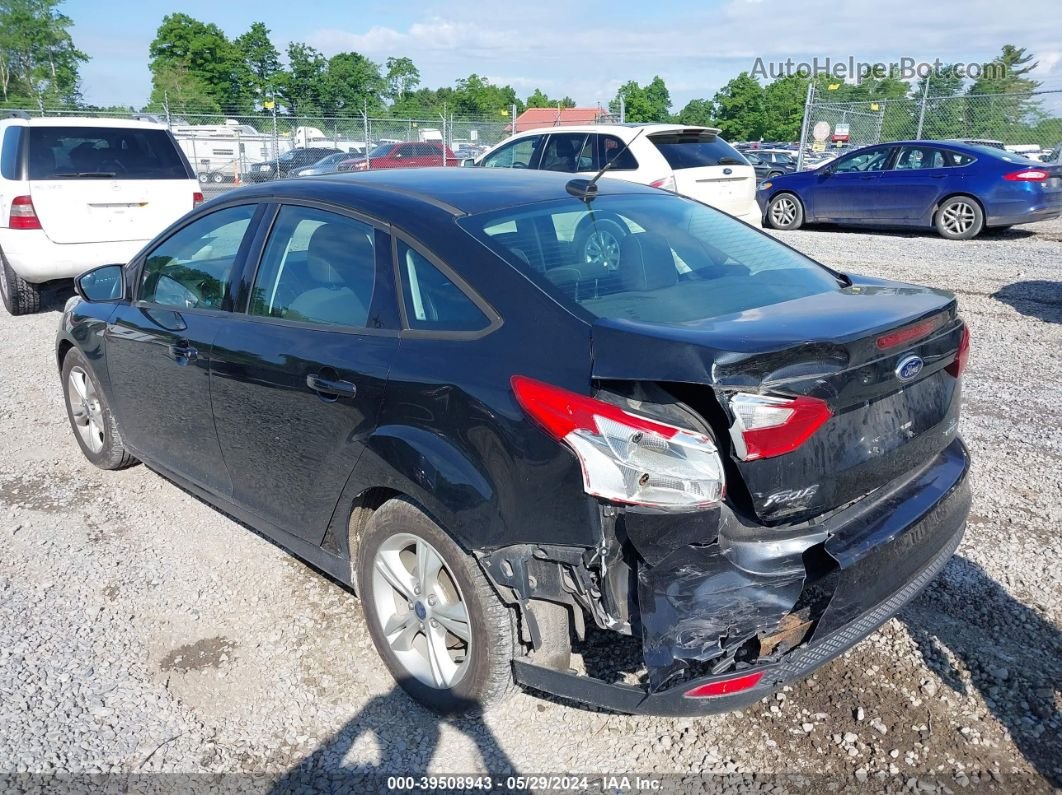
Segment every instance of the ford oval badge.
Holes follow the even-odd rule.
[[[724,168],[723,170],[723,174],[725,175],[729,175],[733,173],[731,168]]]
[[[924,363],[920,357],[912,355],[902,359],[897,366],[895,372],[898,378],[902,381],[909,381],[916,377],[923,369]]]

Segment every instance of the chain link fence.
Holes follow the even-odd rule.
[[[116,109],[89,111],[78,108],[28,108],[9,112],[34,116],[71,116],[137,119],[163,123],[170,129],[203,184],[226,185],[286,176],[297,149],[316,149],[324,158],[330,149],[351,155],[343,170],[352,170],[353,161],[364,160],[364,168],[400,165],[367,155],[384,144],[415,143],[417,148],[403,148],[409,164],[455,166],[463,159],[474,157],[508,136],[513,120],[508,116],[462,117],[451,114],[420,118],[397,118],[359,114],[335,116],[274,114],[224,115],[177,109],[152,113]],[[302,158],[297,161],[299,166],[311,165]]]
[[[1058,159],[1062,146],[1062,89],[1018,94],[934,96],[931,90],[922,97],[851,102],[833,102],[827,97],[816,95],[813,87],[809,92],[801,150],[805,166],[819,164],[828,158],[848,150],[883,142],[902,140],[957,140],[985,142],[1036,159]]]

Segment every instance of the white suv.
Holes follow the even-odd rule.
[[[0,119],[0,297],[13,316],[35,312],[40,308],[40,288],[45,282],[71,277],[99,265],[126,262],[161,231],[204,199],[194,173],[170,133],[161,125],[127,120],[50,117]]]
[[[757,180],[754,169],[740,153],[720,137],[718,129],[668,124],[567,126],[532,130],[514,135],[486,152],[475,161],[475,166],[541,169],[592,175],[612,160],[605,177],[630,181],[670,190],[708,204],[757,227],[761,227],[761,212],[756,201]]]

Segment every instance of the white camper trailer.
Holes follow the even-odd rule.
[[[246,172],[250,163],[271,160],[292,148],[288,136],[280,136],[275,141],[271,133],[261,133],[253,126],[229,120],[223,125],[173,125],[172,132],[179,145],[196,171],[201,183],[233,182]]]
[[[349,137],[338,132],[331,136],[325,134],[321,129],[307,126],[298,126],[292,135],[295,148],[329,147],[357,154],[364,154],[366,150],[366,145],[364,141]]]

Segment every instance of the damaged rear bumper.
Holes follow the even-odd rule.
[[[970,502],[967,452],[958,438],[924,468],[832,516],[815,528],[815,543],[795,552],[781,544],[775,561],[803,561],[809,565],[790,565],[759,573],[741,568],[742,555],[720,550],[719,543],[705,547],[690,546],[639,571],[640,616],[649,681],[645,686],[615,684],[518,660],[513,663],[516,681],[526,686],[584,703],[628,713],[676,715],[715,713],[740,708],[811,672],[864,639],[922,591],[947,563],[961,541]],[[731,695],[724,683],[758,675],[754,685]],[[734,650],[767,643],[770,652],[744,659]],[[691,697],[686,694],[707,685],[720,696]],[[831,565],[828,571],[810,566],[812,556]],[[797,634],[784,641],[786,626],[794,626]],[[815,606],[808,610],[810,592],[815,592]]]

